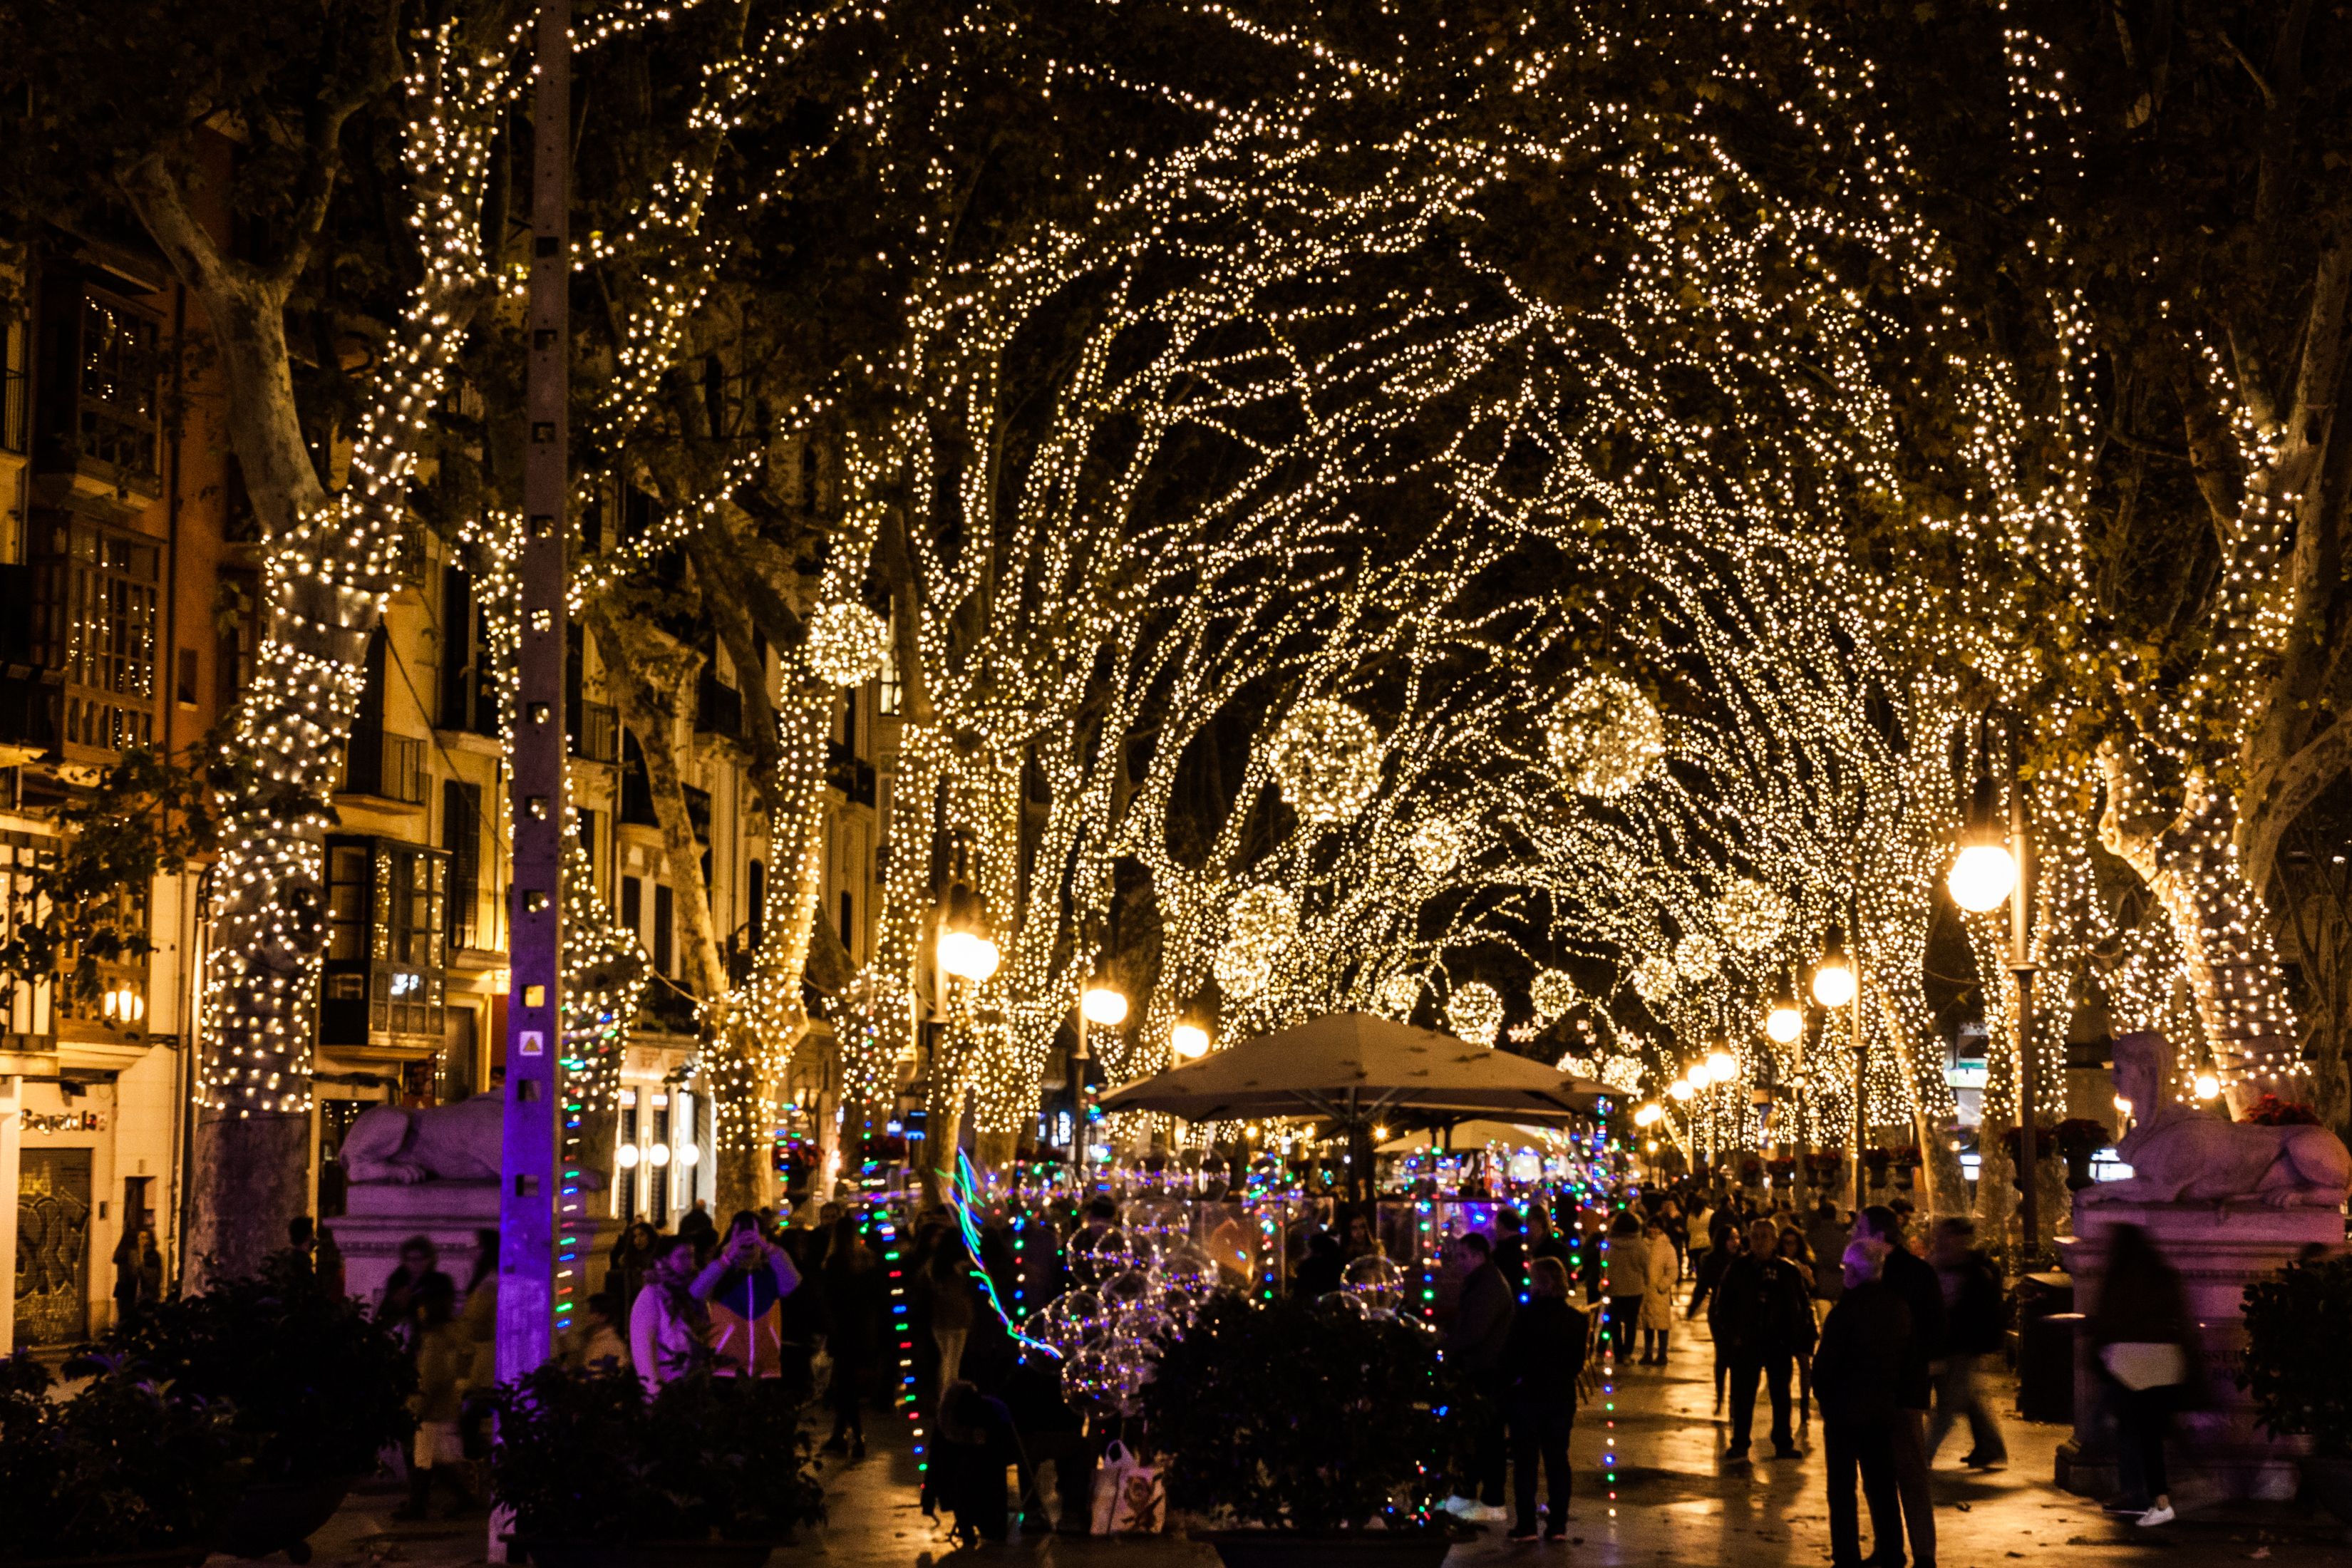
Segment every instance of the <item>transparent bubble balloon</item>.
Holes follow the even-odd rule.
[[[1118,1401],[1122,1375],[1121,1364],[1108,1345],[1084,1348],[1068,1357],[1064,1365],[1063,1382],[1066,1397],[1078,1403],[1102,1405]]]
[[[1368,1318],[1370,1313],[1362,1298],[1349,1291],[1343,1289],[1328,1293],[1317,1299],[1316,1305],[1318,1310],[1337,1317]]]
[[[1095,1285],[1150,1259],[1138,1257],[1135,1246],[1121,1226],[1112,1226],[1094,1234],[1082,1229],[1072,1238],[1068,1251],[1068,1265],[1073,1277],[1086,1285]]]
[[[1170,1292],[1204,1298],[1215,1291],[1221,1282],[1216,1261],[1201,1248],[1188,1243],[1162,1259],[1156,1270],[1161,1284]]]
[[[1187,1240],[1188,1218],[1182,1205],[1164,1199],[1149,1199],[1131,1205],[1125,1226],[1129,1240],[1139,1253],[1155,1259],[1165,1257]]]
[[[1059,1310],[1064,1319],[1081,1333],[1106,1321],[1108,1315],[1098,1294],[1089,1288],[1067,1290],[1055,1301],[1054,1307]]]
[[[1345,1289],[1360,1300],[1370,1314],[1386,1316],[1394,1314],[1403,1307],[1406,1294],[1406,1276],[1402,1267],[1392,1260],[1377,1255],[1370,1255],[1351,1260],[1345,1268],[1342,1278]]]
[[[1131,1268],[1104,1280],[1099,1290],[1099,1298],[1105,1310],[1115,1317],[1123,1316],[1145,1306],[1155,1293],[1151,1279],[1143,1270]]]

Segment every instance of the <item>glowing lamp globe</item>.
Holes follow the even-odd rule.
[[[1647,1127],[1654,1125],[1663,1118],[1664,1110],[1654,1102],[1644,1104],[1636,1110],[1633,1119],[1637,1126]]]
[[[1947,886],[1956,904],[1964,910],[1983,914],[1999,908],[2011,895],[2018,882],[2018,864],[2009,849],[2000,844],[1976,844],[1961,848],[1948,874]]]
[[[682,1166],[690,1167],[698,1163],[699,1156],[698,1145],[687,1143],[679,1146],[676,1158]]]
[[[1729,1083],[1738,1075],[1738,1065],[1735,1058],[1726,1051],[1717,1050],[1709,1054],[1704,1065],[1707,1079],[1711,1084]]]
[[[1087,1022],[1097,1026],[1111,1027],[1123,1023],[1128,1016],[1129,1003],[1124,994],[1108,987],[1096,986],[1087,988],[1081,998],[1081,1009]]]
[[[1001,957],[997,945],[986,937],[967,931],[950,930],[940,936],[938,956],[940,969],[951,977],[976,984],[985,982],[996,972]]]
[[[642,1157],[642,1152],[638,1145],[632,1143],[624,1143],[617,1148],[615,1158],[616,1163],[622,1170],[633,1170],[638,1165]]]
[[[1782,1003],[1775,1005],[1767,1016],[1764,1027],[1768,1037],[1778,1044],[1788,1045],[1795,1042],[1802,1033],[1803,1021],[1801,1012],[1793,1004]]]
[[[1696,1091],[1694,1086],[1686,1079],[1676,1079],[1668,1086],[1667,1091],[1671,1098],[1678,1101],[1687,1101]]]
[[[1197,1060],[1209,1052],[1211,1042],[1208,1033],[1197,1025],[1181,1022],[1171,1029],[1171,1043],[1172,1052],[1179,1060]]]
[[[667,1144],[656,1142],[646,1146],[646,1158],[654,1168],[658,1169],[667,1165],[671,1159],[671,1151]]]
[[[2217,1075],[2210,1072],[2197,1074],[2192,1083],[2196,1096],[2200,1100],[2210,1100],[2221,1095],[2222,1086]]]
[[[1854,971],[1843,957],[1832,956],[1823,960],[1816,969],[1811,981],[1812,994],[1817,1003],[1827,1008],[1841,1007],[1852,1001],[1857,990]]]

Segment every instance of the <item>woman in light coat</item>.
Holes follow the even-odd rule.
[[[1647,1289],[1643,1293],[1639,1319],[1643,1342],[1641,1364],[1664,1366],[1680,1271],[1680,1257],[1658,1219],[1652,1218],[1645,1226]]]

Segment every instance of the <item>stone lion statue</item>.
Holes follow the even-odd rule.
[[[429,1180],[497,1180],[500,1178],[504,1106],[501,1097],[485,1093],[448,1105],[413,1109],[383,1104],[370,1108],[356,1118],[344,1139],[340,1156],[350,1182],[414,1184]]]
[[[2171,1100],[2162,1092],[2168,1044],[2160,1033],[2136,1033],[2116,1037],[2114,1079],[2119,1097],[2130,1103],[2138,1120],[2116,1151],[2135,1172],[2128,1179],[2096,1184],[2077,1194],[2077,1202],[2210,1203],[2252,1198],[2272,1207],[2339,1206],[2352,1189],[2352,1152],[2332,1131],[2317,1125],[2274,1126],[2233,1122]]]

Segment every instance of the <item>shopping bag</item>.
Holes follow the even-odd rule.
[[[1107,1536],[1116,1533],[1119,1502],[1128,1473],[1134,1467],[1134,1460],[1123,1445],[1115,1440],[1108,1447],[1096,1468],[1092,1481],[1090,1530],[1092,1534]]]
[[[1117,1499],[1112,1534],[1158,1533],[1165,1530],[1167,1511],[1166,1486],[1158,1467],[1131,1462],[1124,1470]]]

